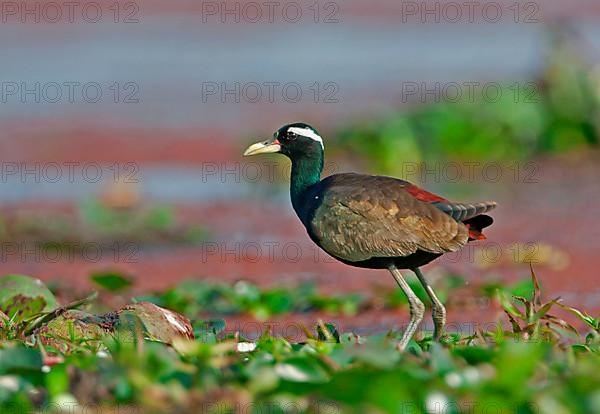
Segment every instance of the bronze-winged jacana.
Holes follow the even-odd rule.
[[[420,188],[406,181],[390,177],[345,173],[332,175],[321,180],[324,158],[323,140],[314,128],[304,123],[294,123],[282,127],[275,132],[272,139],[253,144],[243,152],[245,156],[268,153],[280,153],[291,159],[292,164],[290,189],[292,205],[312,240],[327,253],[343,263],[361,268],[388,269],[409,300],[410,321],[398,345],[398,350],[404,350],[421,322],[424,314],[424,305],[412,290],[401,274],[400,269],[411,269],[425,289],[433,305],[434,339],[439,340],[443,332],[446,319],[445,308],[421,272],[419,268],[445,253],[457,251],[469,241],[485,239],[482,229],[492,224],[492,218],[484,214],[496,206],[496,202],[464,203],[454,203]]]

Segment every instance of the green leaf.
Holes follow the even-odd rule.
[[[104,273],[96,273],[91,276],[91,280],[97,285],[102,288],[112,292],[117,292],[125,289],[130,287],[133,283],[132,279],[121,274],[113,272],[108,272]]]
[[[44,298],[40,296],[36,297],[28,297],[19,294],[12,297],[1,303],[0,302],[0,307],[13,322],[18,324],[18,323],[22,322],[42,313],[46,306],[46,303]]]
[[[12,274],[0,277],[0,304],[8,303],[12,303],[11,299],[17,295],[30,299],[41,297],[44,302],[43,311],[51,311],[57,308],[58,304],[53,294],[41,280],[29,276]],[[4,308],[0,308],[6,313],[7,313]]]
[[[429,350],[431,357],[431,365],[435,372],[439,375],[452,371],[456,369],[456,365],[450,354],[448,350],[438,343],[436,342],[432,342]]]
[[[513,316],[518,318],[525,319],[525,315],[516,307],[510,295],[506,292],[502,290],[497,290],[497,296],[499,300],[501,305],[506,312]]]
[[[46,385],[48,393],[51,398],[55,398],[61,395],[69,392],[69,377],[66,364],[60,364],[53,366],[46,376]]]
[[[157,207],[149,211],[146,218],[146,222],[148,226],[154,229],[159,230],[166,230],[173,224],[174,220],[173,212],[171,208],[167,207]]]
[[[362,346],[356,346],[349,349],[348,353],[354,356],[356,360],[374,368],[384,369],[393,365],[400,359],[400,354],[394,347],[386,346],[385,344],[369,343]]]
[[[324,383],[330,378],[327,372],[319,362],[313,358],[308,356],[304,357],[297,356],[299,357],[292,357],[282,362],[275,365],[275,371],[281,379],[292,382],[307,383]]]
[[[504,288],[505,291],[510,293],[512,296],[516,296],[528,298],[534,295],[535,288],[534,283],[532,279],[524,279],[511,286]]]
[[[558,303],[561,299],[560,298],[556,298],[541,306],[533,315],[531,319],[532,323],[539,320],[543,318],[554,305]]]
[[[248,385],[249,389],[256,393],[268,392],[274,389],[278,386],[279,382],[279,378],[273,367],[265,366],[260,366],[255,368],[251,376],[250,382]]]
[[[319,323],[317,326],[318,339],[322,341],[340,343],[340,335],[334,323]]]
[[[488,348],[477,346],[469,346],[467,347],[458,347],[453,350],[453,354],[459,356],[472,365],[479,364],[485,362],[489,362],[493,359],[494,351]]]
[[[557,304],[564,309],[572,313],[589,326],[595,330],[600,333],[600,318],[595,318],[588,314],[577,309],[563,304],[559,302]]]
[[[21,373],[28,371],[34,371],[41,372],[42,362],[42,356],[38,350],[21,346],[10,346],[0,350],[0,374]]]

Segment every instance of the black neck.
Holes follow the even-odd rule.
[[[322,170],[323,170],[323,152],[322,150],[317,153],[311,154],[310,156],[306,155],[292,159],[292,164],[290,188],[291,199],[294,209],[298,212],[301,205],[301,198],[303,193],[311,186],[319,182]]]

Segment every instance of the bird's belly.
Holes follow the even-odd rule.
[[[401,269],[413,269],[424,265],[438,258],[442,254],[436,254],[422,251],[418,251],[408,256],[402,257],[374,257],[369,259],[358,261],[350,261],[338,258],[336,259],[344,263],[355,267],[375,269],[386,269],[392,264]]]
[[[312,231],[308,230],[308,234],[315,244],[316,244],[329,255],[342,263],[352,266],[361,268],[378,269],[387,269],[390,265],[394,265],[400,269],[413,269],[424,265],[438,258],[441,254],[427,252],[419,250],[407,256],[372,257],[364,259],[351,260],[347,257],[340,257],[334,252],[328,250],[326,245],[319,240]]]

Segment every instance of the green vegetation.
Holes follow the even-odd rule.
[[[207,231],[199,226],[179,223],[171,207],[163,206],[134,206],[126,208],[118,208],[93,200],[82,203],[74,212],[55,211],[43,211],[23,209],[16,211],[4,211],[0,217],[0,240],[9,243],[34,243],[51,252],[63,248],[76,251],[85,248],[86,243],[123,249],[125,254],[132,254],[132,250],[143,246],[188,245],[201,242],[207,239]]]
[[[554,300],[543,302],[537,280],[532,272],[532,283],[515,285],[512,289],[529,297],[511,295],[508,290],[496,289],[494,293],[506,312],[508,323],[493,330],[449,333],[441,344],[433,343],[429,334],[423,334],[402,356],[394,349],[400,331],[367,337],[337,332],[333,325],[320,322],[305,332],[307,338],[293,343],[265,331],[255,343],[238,332],[229,332],[224,321],[194,322],[194,340],[188,318],[201,311],[192,306],[193,299],[207,294],[188,283],[153,297],[191,314],[181,315],[147,302],[135,302],[99,316],[89,312],[96,304],[95,295],[60,308],[44,284],[23,276],[9,276],[2,302],[0,356],[0,404],[17,412],[46,411],[52,406],[60,409],[97,407],[142,412],[355,413],[410,413],[433,412],[456,413],[600,413],[600,320]],[[94,282],[104,290],[103,295],[122,294],[129,285],[114,274],[94,275]],[[254,286],[236,285],[231,289],[262,304],[275,294],[271,291],[261,292]],[[582,333],[553,313],[560,307],[573,315],[587,330]]]
[[[294,312],[323,311],[334,314],[355,315],[359,309],[368,306],[366,298],[357,294],[324,295],[317,293],[314,284],[305,284],[288,289],[284,288],[276,288],[261,290],[254,284],[244,281],[239,281],[232,286],[220,283],[213,283],[202,281],[191,280],[180,283],[175,287],[164,292],[138,298],[140,300],[149,301],[195,318],[208,314],[215,315],[227,315],[243,313],[249,313],[259,320],[264,320],[271,316]]]
[[[355,293],[345,294],[327,294],[319,293],[314,283],[305,283],[295,286],[285,286],[261,289],[255,284],[242,280],[232,285],[204,280],[188,280],[162,292],[139,296],[136,300],[150,302],[186,315],[191,318],[197,319],[219,317],[223,315],[249,314],[257,320],[266,320],[273,316],[295,313],[319,312],[334,316],[338,315],[353,316],[365,311],[404,308],[408,306],[407,298],[400,289],[388,288],[379,288],[371,295]],[[473,287],[474,293],[482,298],[495,298],[499,289],[511,295],[524,296],[529,295],[533,287],[530,280],[526,279],[513,285],[504,285],[491,281]],[[465,279],[456,275],[447,275],[436,283],[436,289],[439,297],[449,308],[453,307],[452,294],[465,286]],[[95,282],[100,277],[111,280],[115,277],[114,286],[105,286],[107,290],[115,291],[114,287],[127,286],[132,283],[123,277],[111,274],[92,276]],[[406,280],[418,297],[426,304],[429,299],[423,287],[415,277]]]
[[[442,161],[515,162],[529,159],[534,156],[547,153],[558,153],[573,149],[598,145],[600,141],[600,126],[597,120],[597,114],[600,109],[600,95],[598,87],[598,73],[585,63],[567,43],[561,40],[557,42],[554,53],[549,57],[545,68],[536,80],[507,82],[499,90],[494,86],[483,92],[483,87],[470,95],[466,87],[459,98],[455,99],[451,93],[443,94],[439,101],[417,106],[408,111],[404,108],[383,118],[369,121],[361,120],[337,132],[336,150],[346,154],[364,156],[373,171],[394,175],[403,175],[403,163],[416,163]]]

